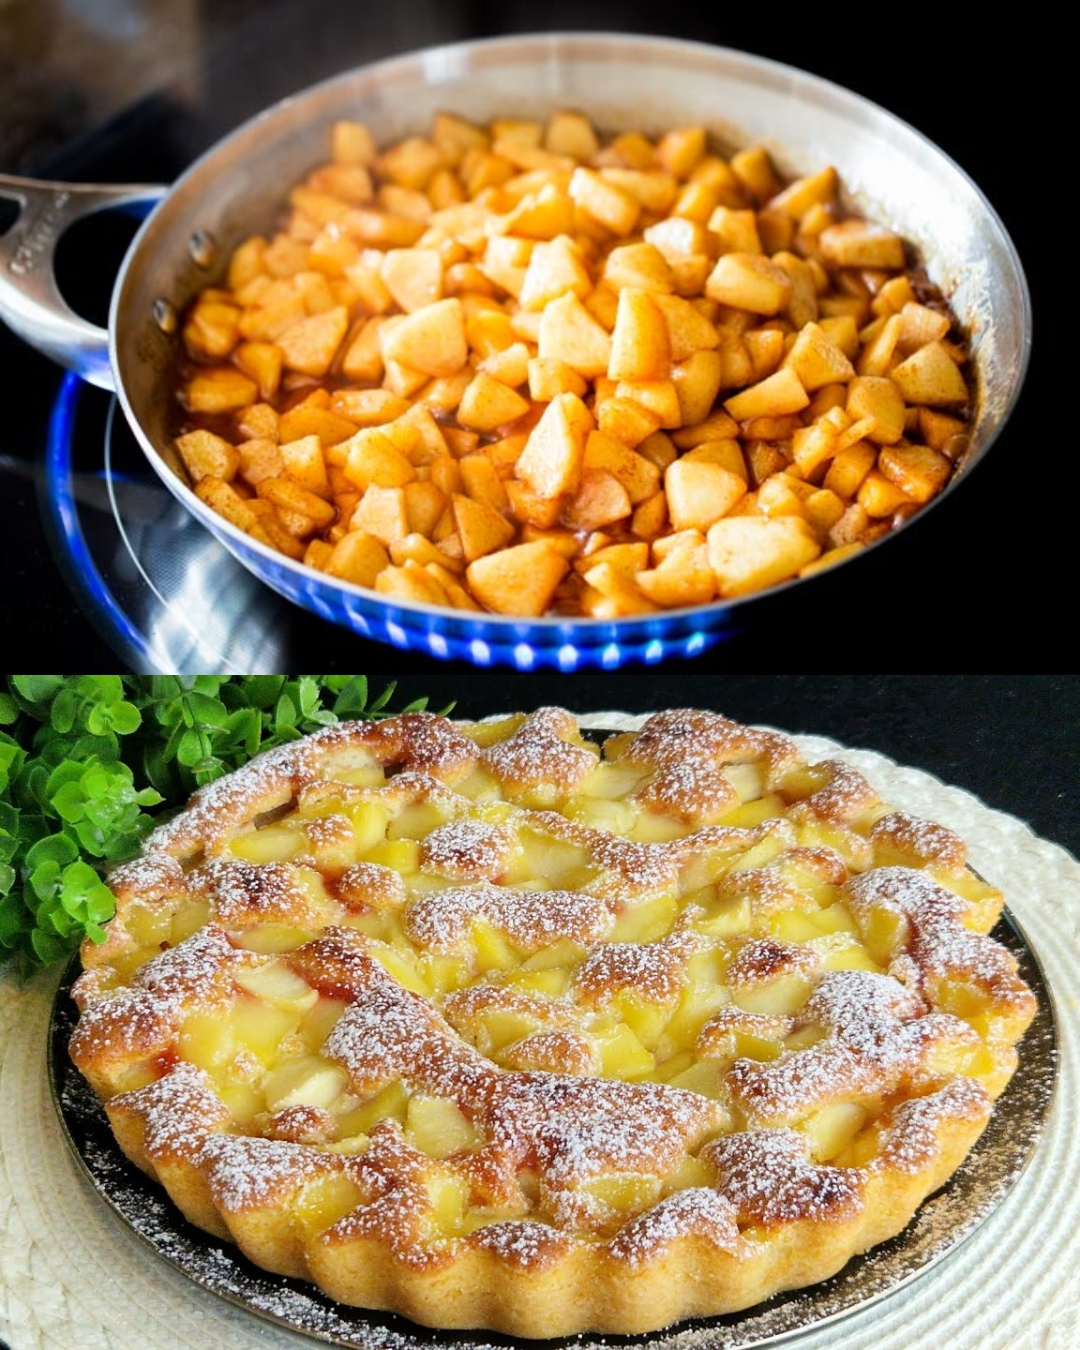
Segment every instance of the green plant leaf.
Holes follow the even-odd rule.
[[[297,709],[291,698],[286,694],[282,694],[275,705],[274,712],[274,729],[279,734],[295,729],[297,718]]]
[[[75,687],[80,695],[97,703],[111,704],[122,698],[124,694],[123,684],[120,675],[83,675],[76,678]]]
[[[134,733],[141,724],[142,718],[141,713],[135,705],[125,700],[119,700],[110,706],[110,721],[112,729],[119,735],[124,736]]]
[[[64,684],[64,677],[59,675],[15,675],[11,677],[12,686],[30,703],[42,703],[54,697]]]
[[[34,953],[41,965],[47,965],[64,960],[72,951],[71,945],[60,938],[36,927],[29,935]]]
[[[179,763],[187,767],[192,767],[200,762],[208,753],[204,734],[193,726],[181,736],[176,752]]]
[[[77,782],[66,782],[52,794],[51,801],[53,807],[60,818],[69,823],[73,823],[82,819],[85,814],[86,798],[82,785]]]
[[[65,734],[71,730],[75,723],[77,708],[77,701],[74,690],[69,686],[65,686],[58,691],[52,703],[50,711],[49,724],[53,730],[61,734]]]
[[[245,679],[242,686],[242,692],[249,706],[259,709],[269,709],[275,702],[283,689],[285,681],[281,677],[273,676],[252,676]]]
[[[46,863],[53,863],[59,869],[76,861],[80,854],[76,843],[69,835],[57,833],[38,839],[27,851],[25,857],[25,865],[28,870],[32,871]]]
[[[225,727],[227,723],[227,711],[218,699],[197,692],[193,692],[187,695],[187,703],[193,715],[196,724],[202,727]]]

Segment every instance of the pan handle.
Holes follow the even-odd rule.
[[[77,315],[65,302],[57,285],[54,266],[56,245],[70,224],[97,210],[137,204],[152,205],[165,194],[165,187],[148,185],[87,185],[37,180],[0,174],[0,197],[16,202],[21,209],[13,225],[0,239],[0,318],[19,336],[47,356],[94,384],[111,390],[115,384],[109,360],[109,332]]]

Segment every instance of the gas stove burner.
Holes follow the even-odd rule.
[[[114,399],[99,395],[70,374],[62,383],[50,419],[42,494],[56,558],[92,622],[133,669],[169,673],[274,671],[285,667],[295,619],[293,608],[258,582],[184,509],[147,468]]]

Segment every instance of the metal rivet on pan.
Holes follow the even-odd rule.
[[[200,267],[209,267],[215,258],[216,246],[212,236],[207,232],[199,230],[192,235],[189,242],[189,253],[193,261]]]
[[[164,333],[171,335],[176,331],[178,322],[176,310],[170,301],[160,297],[153,302],[152,309],[152,315],[155,322]]]

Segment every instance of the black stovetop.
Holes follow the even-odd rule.
[[[324,0],[35,0],[0,6],[0,170],[85,181],[169,181],[195,156],[260,107],[340,70],[404,50],[500,32],[613,28],[697,39],[757,52],[850,86],[924,131],[977,182],[1001,216],[1027,269],[1040,326],[1028,380],[1015,415],[996,445],[960,490],[858,565],[822,577],[794,603],[782,596],[750,607],[747,625],[703,656],[617,672],[559,675],[480,671],[366,642],[288,607],[277,612],[274,662],[291,668],[350,669],[401,682],[402,692],[455,700],[468,715],[556,700],[581,709],[694,703],[876,747],[980,789],[976,760],[1006,728],[1008,744],[987,783],[1005,807],[1031,818],[1032,754],[1075,754],[1076,681],[945,677],[758,677],[760,670],[995,669],[1062,664],[1072,608],[1062,542],[1074,536],[1077,494],[1069,485],[1066,414],[1045,413],[1047,343],[1036,269],[1045,277],[1064,241],[1047,233],[1048,183],[1019,158],[1034,141],[1038,84],[1034,36],[1004,34],[988,67],[985,43],[973,44],[970,13],[938,13],[925,34],[867,29],[849,15],[768,18],[760,8],[624,0],[617,12],[588,0],[553,0],[542,11],[520,0],[407,0],[378,8]],[[62,373],[0,328],[3,410],[0,420],[0,627],[10,663],[144,669],[151,662],[74,583],[42,499],[43,464]],[[60,261],[64,284],[82,309],[101,322],[126,235],[96,224],[71,232]],[[88,387],[79,394],[73,454],[87,512],[101,508],[97,476],[110,396]],[[1047,807],[1050,832],[1076,845],[1080,840],[1063,799]]]

